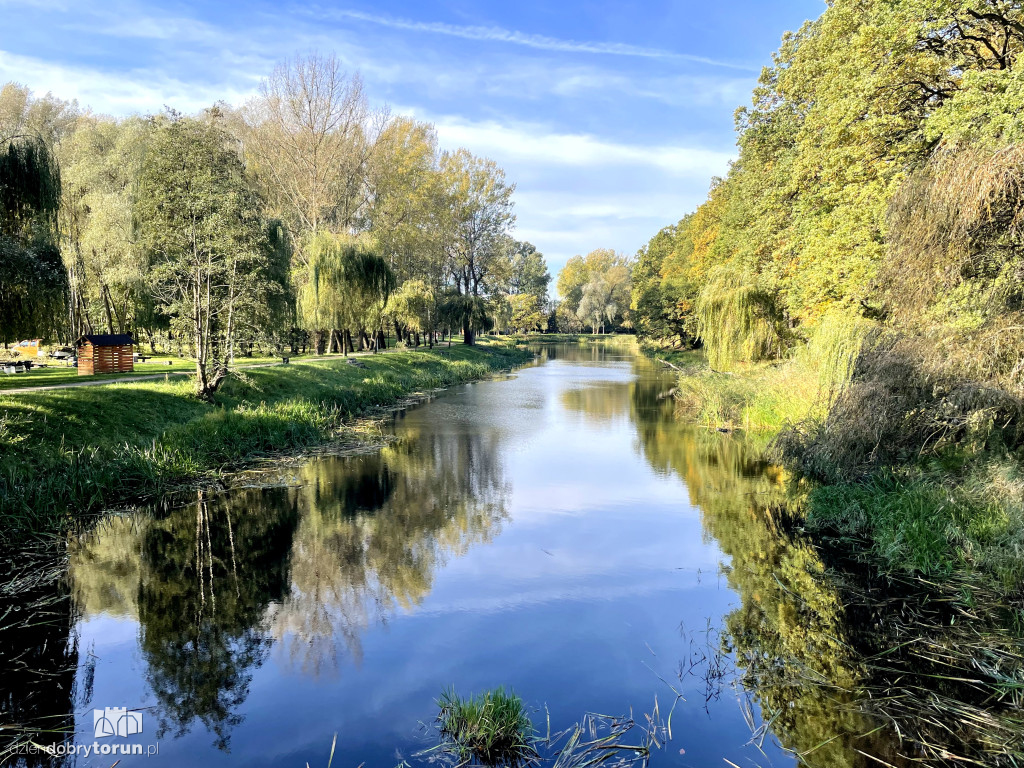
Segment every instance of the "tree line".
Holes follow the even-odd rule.
[[[560,300],[555,308],[553,320],[557,330],[563,333],[578,333],[588,328],[594,334],[634,328],[630,303],[634,259],[610,249],[598,248],[585,256],[579,255],[570,258],[559,274],[557,284]]]
[[[852,349],[853,382],[829,416],[834,434],[839,420],[861,424],[863,449],[852,466],[892,446],[931,445],[963,437],[979,421],[1019,426],[1024,382],[1024,164],[1024,79],[1019,58],[1024,42],[1024,7],[1012,0],[834,0],[821,17],[786,35],[753,93],[752,104],[736,111],[739,155],[726,176],[713,181],[707,200],[694,212],[656,234],[637,256],[631,305],[640,334],[680,347],[704,346],[712,367],[725,370],[738,363],[788,358],[803,348],[820,360]]]
[[[469,344],[481,330],[524,331],[546,328],[549,276],[543,255],[531,244],[514,240],[514,186],[497,164],[463,149],[441,152],[433,126],[372,106],[358,74],[347,74],[334,56],[313,55],[282,62],[261,84],[258,95],[239,107],[220,103],[191,116],[173,111],[114,120],[48,94],[36,97],[27,87],[9,82],[0,92],[0,341],[37,337],[68,342],[86,333],[133,333],[137,340],[168,346],[196,359],[199,394],[215,391],[237,354],[251,354],[254,347],[343,353],[386,346],[388,337],[417,347],[457,333]]]

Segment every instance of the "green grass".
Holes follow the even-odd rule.
[[[711,369],[703,356],[695,352],[677,352],[668,355],[654,354],[655,358],[670,363],[680,371],[676,396],[678,414],[687,420],[712,428],[767,433],[776,432],[784,426],[801,421],[814,413],[818,403],[814,380],[797,364],[791,361],[774,365],[764,364],[749,365],[736,372],[720,372]]]
[[[135,376],[171,373],[195,373],[195,364],[192,360],[169,355],[154,355],[151,360],[135,364],[133,372],[79,376],[76,367],[68,367],[58,363],[48,363],[46,368],[36,368],[21,374],[0,374],[0,391],[31,387],[40,387],[88,381],[114,381]],[[237,357],[235,363],[235,369],[243,369],[249,366],[281,362],[281,358],[257,355],[252,357]],[[293,363],[316,358],[312,355],[289,356]],[[361,353],[357,356],[362,356],[367,353]]]
[[[460,345],[433,351],[402,351],[361,358],[365,368],[348,365],[344,359],[300,362],[289,365],[241,370],[222,387],[213,405],[193,398],[191,378],[50,390],[0,397],[0,515],[4,521],[0,536],[11,537],[62,529],[83,514],[158,493],[176,484],[194,480],[278,451],[313,446],[333,439],[346,422],[371,409],[393,403],[412,392],[455,385],[525,361],[529,354],[509,344],[486,342],[473,349]]]
[[[502,687],[474,697],[461,698],[452,688],[444,691],[438,701],[439,711],[437,719],[442,738],[442,746],[457,758],[460,764],[474,762],[488,766],[519,766],[537,759],[537,752],[534,746],[533,727],[522,699],[510,692],[506,694]]]
[[[196,365],[191,361],[178,358],[158,358],[159,362],[136,363],[132,373],[103,374],[87,377],[80,377],[76,368],[51,363],[45,368],[34,368],[22,374],[0,374],[0,391],[25,387],[48,386],[90,380],[112,380],[132,376],[173,372],[183,372],[194,371]]]
[[[865,540],[873,556],[890,570],[940,576],[963,570],[977,571],[995,578],[1005,590],[1016,590],[1024,583],[1024,470],[1018,457],[989,455],[964,461],[962,457],[951,457],[946,461],[882,471],[860,482],[813,487],[807,501],[806,518],[808,530],[833,537]]]

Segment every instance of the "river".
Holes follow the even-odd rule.
[[[471,694],[504,685],[527,701],[540,731],[565,729],[589,712],[641,717],[657,704],[663,727],[671,710],[672,739],[650,757],[654,766],[796,765],[795,749],[817,766],[899,764],[898,740],[850,706],[864,673],[849,653],[840,595],[830,588],[816,550],[781,532],[771,512],[785,493],[785,478],[736,438],[686,426],[673,417],[671,373],[629,351],[594,344],[539,346],[537,362],[502,378],[455,388],[395,415],[386,427],[396,438],[377,454],[316,458],[278,472],[278,486],[238,489],[154,513],[113,516],[72,546],[67,576],[59,588],[39,586],[57,618],[7,635],[8,654],[26,661],[0,685],[8,720],[70,727],[75,765],[230,766],[325,766],[337,733],[336,767],[420,765],[418,754],[437,743],[431,724],[444,688]],[[110,707],[140,711],[142,733],[97,739],[93,711]],[[83,754],[85,746],[134,743],[159,752],[144,758]],[[63,762],[36,755],[19,759],[30,765]]]

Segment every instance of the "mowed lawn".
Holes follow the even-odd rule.
[[[30,387],[39,387],[99,380],[115,380],[133,376],[185,372],[194,372],[195,364],[192,360],[169,356],[158,355],[145,362],[136,363],[133,372],[127,373],[99,374],[88,376],[79,376],[76,367],[69,367],[59,363],[48,362],[45,368],[33,368],[29,371],[18,374],[5,374],[0,371],[0,391]],[[280,357],[254,357],[237,358],[234,368],[242,368],[249,365],[282,362]],[[312,356],[293,356],[292,360],[312,359]]]

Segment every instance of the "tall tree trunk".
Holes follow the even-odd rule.
[[[232,262],[232,272],[229,290],[229,294],[228,317],[226,335],[226,355],[225,366],[233,365],[234,359],[234,304],[236,292],[237,264],[237,257]]]
[[[206,374],[206,361],[203,325],[201,294],[202,286],[202,277],[201,268],[197,263],[193,293],[193,312],[194,342],[196,373],[196,394],[204,399],[208,396]]]
[[[105,284],[101,284],[101,292],[103,299],[109,334],[115,334],[113,319],[113,315],[110,301],[108,288]]]

